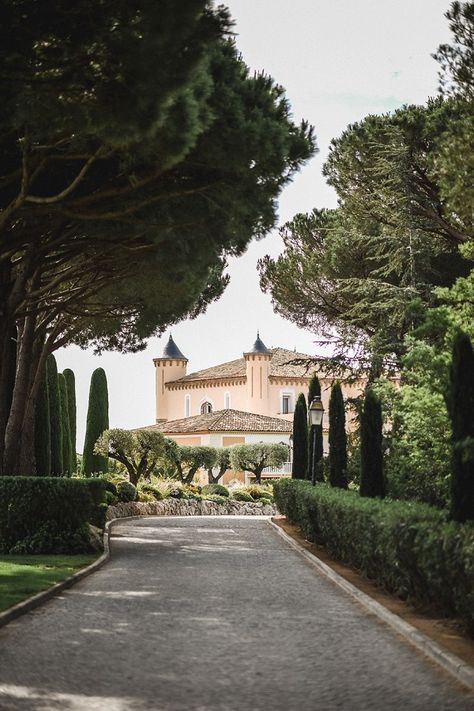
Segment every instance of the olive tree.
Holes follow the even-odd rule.
[[[200,468],[207,471],[216,465],[217,457],[217,451],[214,447],[202,446],[177,445],[167,453],[167,457],[171,463],[175,466],[177,475],[181,482],[186,483],[191,483],[195,475]]]
[[[164,437],[158,430],[138,430],[132,431],[121,429],[108,429],[102,433],[95,444],[93,453],[114,459],[119,462],[126,468],[131,483],[136,485],[142,477],[149,480],[152,472],[165,457],[169,457],[178,446],[175,442]]]
[[[235,471],[247,471],[255,475],[257,484],[261,484],[261,475],[264,468],[271,466],[277,467],[288,460],[288,446],[282,443],[261,443],[236,445],[231,448],[230,457],[231,468]]]
[[[228,447],[216,448],[216,460],[213,466],[208,469],[208,477],[209,483],[218,483],[219,481],[224,475],[227,470],[231,468],[230,461],[230,448]],[[217,469],[216,473],[214,473],[213,469]]]

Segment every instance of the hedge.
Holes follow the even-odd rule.
[[[87,522],[99,523],[106,517],[102,507],[105,500],[105,484],[101,480],[73,479],[58,477],[15,477],[5,476],[0,478],[0,553],[66,553],[85,552],[90,549],[89,536]]]
[[[474,635],[474,525],[448,522],[444,512],[421,503],[361,498],[357,492],[339,490],[320,483],[314,486],[307,482],[286,479],[274,484],[274,496],[277,507],[291,522],[299,525],[307,539],[323,544],[334,557],[355,567],[389,591],[416,602],[430,605],[447,615],[459,615],[465,622],[470,633]]]

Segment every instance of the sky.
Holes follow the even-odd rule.
[[[444,14],[450,5],[446,0],[302,0],[228,0],[227,4],[235,21],[236,43],[251,70],[264,71],[285,88],[296,122],[306,118],[315,128],[319,152],[295,177],[282,193],[279,202],[279,226],[298,213],[337,205],[335,193],[324,181],[322,169],[331,139],[340,135],[348,125],[372,113],[386,113],[406,104],[425,103],[428,97],[436,95],[438,65],[430,56],[439,44],[449,40],[450,34]],[[229,262],[230,284],[223,296],[194,321],[187,320],[172,328],[173,339],[189,360],[187,373],[240,357],[253,344],[258,330],[267,347],[296,348],[299,352],[315,354],[317,335],[300,329],[273,313],[270,297],[260,291],[256,266],[258,259],[266,254],[276,256],[283,250],[277,228],[263,240],[252,243],[244,255]],[[99,357],[72,345],[56,352],[59,370],[71,367],[75,373],[77,394],[78,451],[82,451],[90,377],[95,368],[104,367],[108,380],[111,427],[131,428],[153,423],[155,415],[153,358],[160,356],[169,336],[169,331],[160,338],[150,339],[146,350],[136,354],[106,353]]]

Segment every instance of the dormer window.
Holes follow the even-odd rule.
[[[210,402],[206,401],[207,402],[202,403],[200,410],[201,414],[208,414],[212,412],[212,405]]]

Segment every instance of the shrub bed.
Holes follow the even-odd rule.
[[[356,492],[340,490],[320,484],[313,487],[310,482],[294,480],[282,480],[274,486],[275,501],[279,510],[291,522],[299,525],[307,539],[324,544],[328,551],[339,560],[351,564],[391,592],[424,604],[428,603],[445,614],[457,614],[464,620],[470,633],[474,635],[474,525],[447,522],[446,513],[421,503],[361,498]]]
[[[97,479],[73,479],[58,477],[0,477],[0,553],[77,553],[90,551],[89,535],[87,522],[93,521],[100,524],[105,518],[105,485]]]

